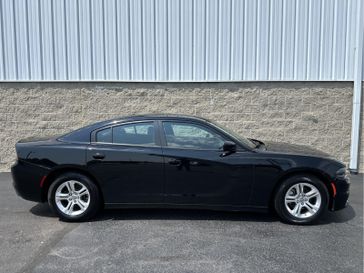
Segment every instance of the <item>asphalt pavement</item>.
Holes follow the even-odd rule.
[[[281,223],[277,217],[271,214],[182,210],[113,210],[103,211],[94,221],[82,223],[62,223],[54,216],[47,205],[25,201],[16,195],[12,187],[10,173],[0,173],[0,272],[8,273],[15,272],[71,272],[84,273],[101,272],[106,273],[129,272],[157,273],[170,272],[176,273],[183,272],[213,273],[218,272],[267,272],[271,273],[298,272],[302,273],[309,272],[363,272],[363,175],[352,175],[350,205],[342,211],[328,213],[317,226],[297,226]]]

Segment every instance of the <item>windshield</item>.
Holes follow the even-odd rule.
[[[215,122],[208,121],[211,123],[222,130],[223,131],[227,134],[238,140],[240,142],[253,149],[253,148],[257,147],[256,146],[253,142],[246,138],[242,136],[241,136],[230,129],[229,129],[222,125]]]

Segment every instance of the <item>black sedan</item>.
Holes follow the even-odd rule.
[[[48,202],[60,219],[67,221],[81,221],[91,218],[102,208],[141,208],[145,207],[180,208],[190,208],[244,211],[267,211],[272,208],[285,222],[300,224],[312,223],[328,210],[337,210],[345,207],[349,196],[349,178],[345,165],[333,159],[329,155],[309,147],[283,143],[265,142],[240,136],[223,127],[205,119],[187,116],[167,115],[144,115],[127,117],[97,123],[58,137],[25,139],[16,143],[17,161],[12,168],[14,186],[18,194],[25,199],[38,202]]]

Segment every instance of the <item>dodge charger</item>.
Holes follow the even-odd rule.
[[[102,208],[187,208],[242,211],[275,211],[284,222],[295,224],[308,224],[317,221],[325,212],[342,209],[346,206],[349,195],[349,175],[345,165],[322,151],[306,146],[246,138],[214,122],[202,118],[178,115],[139,115],[119,118],[96,123],[60,136],[44,138],[30,138],[19,141],[16,145],[17,161],[12,167],[13,184],[17,193],[25,199],[37,202],[48,202],[53,211],[64,221],[82,221],[92,218]]]

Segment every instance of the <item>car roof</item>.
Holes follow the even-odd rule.
[[[210,121],[204,118],[189,115],[175,114],[141,114],[143,115],[138,115],[126,116],[112,119],[104,121],[98,123],[98,125],[104,125],[121,122],[124,121],[131,121],[150,120],[171,119],[177,119],[184,120],[197,121],[210,122]]]
[[[206,119],[198,117],[185,115],[171,114],[145,114],[141,115],[126,116],[102,121],[101,121],[88,125],[66,134],[57,139],[63,141],[86,142],[89,138],[90,134],[93,130],[115,124],[123,122],[127,122],[149,120],[158,120],[162,119],[166,120],[171,119],[175,119],[187,121],[194,121],[211,122]]]

